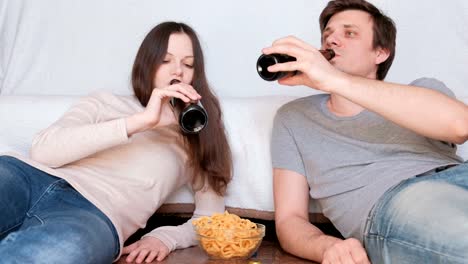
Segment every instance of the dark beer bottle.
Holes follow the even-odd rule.
[[[274,53],[267,55],[263,54],[258,58],[257,63],[257,71],[261,78],[267,81],[274,81],[282,78],[286,76],[291,74],[291,72],[270,72],[266,69],[270,66],[279,63],[283,63],[291,61],[296,61],[296,58],[294,57],[283,54]],[[331,49],[324,50],[318,50],[327,60],[331,60],[335,56],[335,52]],[[292,75],[296,74],[295,71]]]

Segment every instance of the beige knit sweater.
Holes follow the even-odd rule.
[[[145,227],[148,218],[157,210],[170,194],[191,181],[186,165],[187,158],[178,129],[175,125],[162,127],[136,134],[129,138],[126,132],[125,117],[144,109],[135,97],[119,96],[104,92],[99,92],[82,99],[63,115],[59,120],[37,135],[33,142],[30,158],[14,156],[50,174],[67,180],[74,188],[95,205],[112,221],[118,233],[121,248],[127,238],[140,228]],[[194,194],[196,208],[193,218],[183,225],[160,227],[147,234],[158,238],[171,250],[188,247],[197,243],[191,220],[200,216],[224,211],[224,199],[216,194],[208,187]]]

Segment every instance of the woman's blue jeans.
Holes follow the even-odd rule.
[[[428,173],[405,180],[385,193],[370,212],[366,225],[364,235],[364,245],[372,264],[389,263],[396,263],[400,264],[409,263],[468,263],[468,163],[464,163],[439,172]]]
[[[46,264],[61,263],[88,263],[92,264],[111,263],[118,254],[119,250],[119,241],[114,226],[104,214],[74,189],[64,180],[50,175],[12,157],[6,156],[0,156],[0,263],[42,263]]]

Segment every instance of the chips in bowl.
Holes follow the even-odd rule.
[[[234,214],[231,214],[226,211],[225,213],[214,214],[210,217],[202,217],[193,221],[193,224],[199,240],[201,248],[213,259],[248,259],[254,254],[260,245],[265,234],[265,225],[254,223],[247,219],[243,219]]]

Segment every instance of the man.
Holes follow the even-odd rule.
[[[286,251],[301,257],[325,263],[434,263],[442,262],[461,263],[468,258],[468,164],[455,154],[457,144],[463,144],[468,138],[468,107],[455,99],[452,92],[442,83],[433,79],[419,79],[408,85],[382,82],[392,63],[395,52],[396,30],[393,21],[368,2],[361,0],[336,0],[329,2],[320,17],[323,49],[333,49],[337,55],[328,63],[317,49],[294,37],[288,37],[275,41],[272,46],[263,50],[264,54],[281,53],[296,57],[296,61],[273,65],[267,69],[272,72],[284,71],[299,72],[279,80],[282,85],[304,85],[326,93],[298,99],[283,106],[276,115],[272,139],[272,156],[274,171],[274,190],[276,231],[282,246]],[[344,240],[326,235],[308,221],[308,207],[309,195],[318,201],[323,212],[344,236]]]

